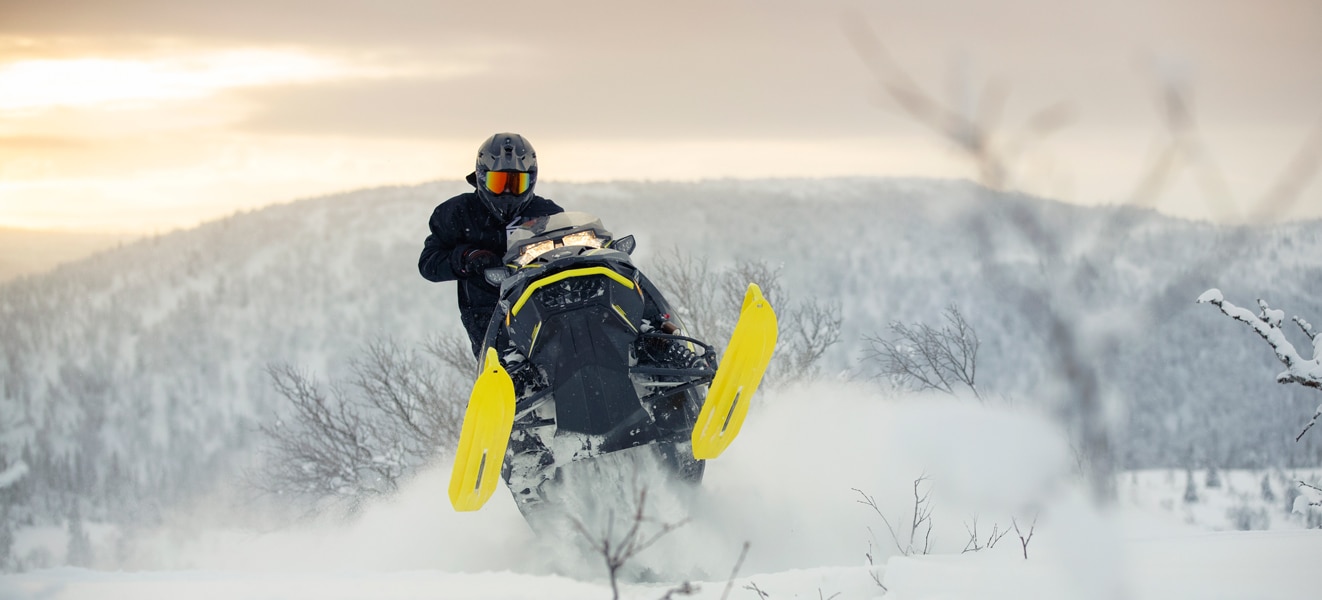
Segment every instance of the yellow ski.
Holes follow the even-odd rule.
[[[516,403],[513,382],[500,363],[495,350],[488,348],[482,370],[474,384],[466,410],[449,487],[449,496],[456,511],[475,511],[482,507],[494,492],[499,479],[502,465],[513,424]]]
[[[773,353],[777,337],[777,319],[771,304],[762,296],[759,286],[749,283],[738,321],[706,397],[706,401],[699,415],[692,434],[693,455],[699,459],[714,459],[724,451],[737,435],[748,410],[749,403],[763,376]]]

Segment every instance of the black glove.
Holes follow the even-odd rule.
[[[459,275],[463,277],[481,277],[486,269],[498,266],[502,264],[501,258],[493,252],[485,249],[470,249],[463,254],[463,259],[461,271]]]

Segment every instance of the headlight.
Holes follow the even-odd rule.
[[[601,248],[603,244],[602,240],[596,236],[594,232],[585,230],[564,236],[561,240],[564,246],[586,246],[596,248]]]
[[[556,240],[544,240],[524,247],[516,261],[520,265],[527,265],[540,256],[558,247],[571,246],[585,246],[593,248],[602,248],[605,241],[597,236],[593,231],[587,230],[566,235]]]
[[[524,247],[516,261],[520,265],[527,265],[541,255],[554,249],[556,243],[552,240],[545,240]]]

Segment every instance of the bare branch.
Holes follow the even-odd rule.
[[[907,556],[909,552],[906,552],[905,546],[899,541],[897,533],[883,512],[881,511],[874,498],[856,488],[851,488],[862,496],[863,500],[856,501],[870,507],[881,518],[886,525],[895,546],[900,553]],[[868,531],[872,532],[870,526]]]
[[[1277,383],[1295,383],[1315,389],[1322,389],[1322,358],[1318,357],[1317,336],[1309,337],[1315,346],[1315,358],[1307,361],[1300,355],[1294,346],[1285,336],[1280,327],[1285,315],[1281,310],[1271,309],[1265,301],[1259,299],[1260,313],[1256,315],[1250,311],[1224,300],[1222,293],[1216,289],[1210,289],[1198,298],[1197,303],[1210,303],[1217,307],[1226,315],[1249,326],[1252,330],[1267,342],[1274,352],[1278,360],[1286,366],[1286,371],[1277,375]],[[1309,324],[1296,317],[1295,321],[1306,333],[1311,335],[1312,330]]]

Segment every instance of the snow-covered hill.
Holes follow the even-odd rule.
[[[859,179],[827,183],[813,180],[543,184],[541,192],[569,208],[597,213],[616,234],[635,233],[643,267],[670,249],[709,256],[717,266],[758,259],[779,266],[790,294],[838,299],[846,325],[844,336],[823,361],[827,374],[862,378],[870,368],[860,362],[868,335],[884,335],[891,320],[937,322],[946,304],[959,305],[983,341],[980,371],[984,390],[1012,402],[1031,406],[1052,375],[1040,316],[1023,310],[1021,291],[1037,290],[1075,315],[1102,315],[1109,324],[1143,323],[1115,345],[1099,347],[1095,363],[1118,407],[1121,460],[1130,467],[1315,465],[1322,456],[1321,436],[1291,439],[1318,400],[1305,390],[1273,384],[1274,359],[1249,333],[1192,300],[1215,286],[1243,304],[1261,295],[1293,314],[1322,319],[1322,223],[1310,222],[1249,231],[1181,221],[1134,209],[1080,207],[990,192],[961,181]],[[1,490],[11,521],[33,524],[64,520],[76,506],[87,519],[157,518],[180,500],[204,494],[235,494],[239,471],[257,459],[256,424],[272,417],[278,400],[263,370],[270,363],[291,363],[326,378],[337,377],[366,341],[382,337],[413,345],[431,332],[458,332],[453,286],[431,284],[418,277],[415,266],[431,209],[463,184],[372,189],[280,205],[124,246],[46,274],[0,285],[0,404],[0,472],[22,462],[27,475]],[[1059,248],[1043,258],[1015,220],[1017,207],[1032,212]]]

